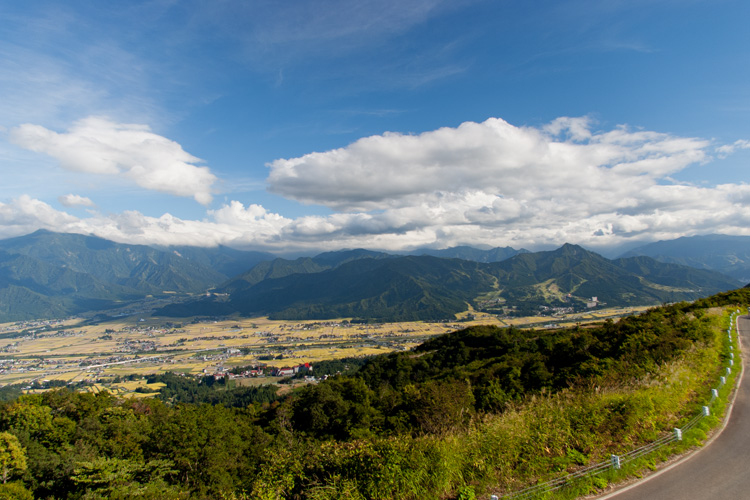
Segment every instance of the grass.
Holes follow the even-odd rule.
[[[438,498],[501,495],[568,474],[588,465],[608,461],[611,454],[621,455],[671,433],[674,427],[682,427],[706,404],[723,368],[728,349],[725,343],[727,315],[715,314],[710,318],[715,338],[705,345],[686,351],[680,358],[661,366],[648,377],[635,380],[621,380],[614,376],[600,386],[571,388],[560,392],[535,394],[508,406],[502,414],[489,414],[474,420],[468,428],[441,435],[379,437],[368,440],[345,442],[326,442],[316,449],[281,450],[259,477],[254,489],[272,497],[283,492],[272,487],[302,480],[310,481],[313,489],[310,498],[323,499],[346,498],[422,498],[425,491]],[[623,479],[642,476],[670,457],[698,446],[718,422],[735,381],[730,378],[711,406],[716,415],[701,420],[695,428],[685,432],[682,441],[673,443],[615,470],[580,480],[561,490],[542,494],[538,498],[565,499],[600,491]],[[301,462],[292,457],[314,453]]]
[[[687,351],[681,358],[662,366],[647,379],[619,381],[614,376],[608,386],[571,388],[557,393],[536,394],[509,406],[500,414],[488,414],[474,420],[468,428],[441,435],[410,435],[384,436],[346,442],[327,441],[313,448],[267,450],[270,457],[253,488],[259,494],[249,498],[275,498],[288,492],[285,485],[305,480],[307,497],[320,500],[345,498],[350,499],[423,498],[426,491],[434,498],[471,498],[505,494],[573,472],[587,465],[608,461],[611,454],[619,455],[650,442],[684,424],[705,404],[718,377],[728,349],[723,343],[726,328],[720,328],[726,316],[713,317],[715,337],[711,344]],[[622,469],[583,479],[562,490],[542,494],[537,498],[566,499],[603,490],[615,482],[645,474],[667,458],[697,446],[720,420],[717,416],[706,418],[684,435],[683,441],[676,442],[638,460],[625,464]],[[711,404],[718,416],[730,393],[732,379],[720,391],[719,398]]]
[[[597,475],[580,478],[557,490],[544,492],[528,498],[542,498],[552,500],[567,500],[601,492],[622,481],[640,478],[673,457],[689,452],[703,445],[708,435],[720,425],[727,411],[739,374],[736,370],[725,376],[726,362],[730,352],[740,354],[735,330],[732,344],[727,340],[726,329],[730,318],[727,309],[716,322],[715,344],[702,350],[695,350],[682,360],[664,367],[659,375],[644,389],[634,391],[630,394],[614,391],[602,397],[595,408],[583,404],[597,414],[603,414],[601,404],[621,398],[641,404],[634,415],[639,421],[640,432],[622,435],[620,444],[599,442],[593,448],[585,464],[606,463],[608,454],[621,454],[650,441],[641,439],[651,435],[651,442],[661,435],[670,433],[672,428],[683,426],[701,412],[702,406],[709,405],[711,416],[702,418],[695,427],[684,432],[681,441],[674,441],[642,457],[623,464],[619,471],[611,468]],[[581,448],[574,435],[566,433],[567,428],[560,428],[560,422],[567,419],[552,407],[550,400],[546,414],[549,420],[543,424],[547,437],[538,435],[534,439],[538,441],[537,449],[529,450],[540,466],[534,469],[532,465],[526,466],[540,483],[555,476],[543,474],[544,464],[550,469],[554,469],[555,458],[544,459],[545,451],[551,454],[549,438],[550,434],[566,436],[566,445]],[[515,472],[513,476],[505,478],[508,485],[518,481]],[[564,406],[576,406],[582,403],[574,398]],[[516,488],[506,488],[505,493],[519,490],[523,487],[520,483]],[[711,388],[718,390],[718,397],[711,400]],[[720,385],[720,376],[726,377],[726,384]],[[529,429],[516,429],[516,432],[529,432]],[[587,443],[584,448],[590,447],[592,443]],[[524,476],[529,477],[529,470]]]

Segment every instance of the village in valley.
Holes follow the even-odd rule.
[[[233,380],[235,385],[258,385],[276,383],[315,383],[320,380],[314,369],[316,362],[346,358],[357,358],[411,349],[429,338],[479,324],[544,328],[567,326],[631,314],[637,310],[628,308],[591,311],[577,314],[561,311],[555,316],[503,317],[472,311],[459,315],[454,322],[361,323],[347,319],[324,321],[283,321],[264,318],[194,318],[187,321],[149,316],[144,310],[130,316],[122,315],[103,321],[94,321],[89,318],[71,318],[64,320],[33,320],[0,325],[0,386],[19,385],[28,391],[70,385],[81,386],[95,391],[106,390],[121,395],[141,396],[149,392],[139,392],[149,375],[171,373],[186,376]]]

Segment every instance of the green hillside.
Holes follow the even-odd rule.
[[[190,293],[201,292],[226,280],[226,276],[210,268],[197,264],[175,254],[140,245],[123,245],[99,238],[88,236],[38,231],[30,235],[0,241],[0,296],[4,299],[0,306],[0,321],[11,321],[36,318],[60,317],[141,299],[148,295],[158,295],[168,292]]]
[[[210,249],[179,247],[160,249],[139,245],[125,245],[90,236],[39,231],[30,235],[0,241],[0,321],[64,316],[121,305],[150,296],[197,294],[201,298],[164,307],[158,314],[168,316],[268,315],[282,319],[321,319],[348,317],[374,321],[449,320],[469,308],[500,314],[537,314],[543,307],[583,309],[594,297],[607,306],[647,305],[693,299],[739,286],[739,282],[713,271],[660,262],[645,256],[611,260],[574,245],[565,245],[554,251],[530,253],[522,251],[500,261],[484,262],[516,251],[512,249],[475,250],[465,247],[448,248],[442,255],[464,254],[468,259],[422,256],[397,256],[360,249],[337,251],[292,260],[273,259],[255,263],[268,254],[220,248]],[[216,269],[234,273],[255,262],[251,268],[231,277]],[[210,298],[204,295],[207,290],[218,292]]]
[[[699,414],[730,355],[726,339],[728,311],[750,301],[747,287],[696,301],[652,309],[640,315],[581,328],[537,331],[512,328],[474,327],[437,337],[411,351],[369,358],[355,374],[335,376],[281,395],[272,388],[233,388],[230,381],[209,376],[192,379],[168,373],[148,378],[150,382],[162,381],[167,388],[160,399],[120,399],[104,391],[97,394],[59,390],[21,396],[12,388],[6,392],[12,400],[0,404],[0,438],[5,449],[22,450],[6,454],[8,484],[0,484],[0,493],[11,498],[105,499],[122,498],[205,500],[290,500],[472,498],[505,493],[603,461],[658,439]],[[680,453],[699,442],[719,419],[705,418],[665,452]],[[579,484],[581,494],[601,493],[609,476]],[[721,399],[710,411],[720,411],[725,402]]]
[[[529,253],[526,249],[517,250],[511,247],[497,247],[492,249],[486,250],[479,249],[467,246],[459,246],[443,249],[422,249],[412,252],[413,255],[427,255],[444,258],[455,258],[485,263],[498,262],[505,260],[521,253]]]
[[[739,283],[718,273],[670,264],[661,263],[649,258],[637,258],[610,260],[575,245],[567,244],[554,251],[522,254],[496,265],[506,274],[500,278],[505,291],[503,295],[508,303],[538,305],[579,305],[593,297],[610,306],[626,306],[656,304],[694,299],[714,293],[736,287]],[[546,292],[552,285],[556,286],[557,296]],[[540,283],[547,284],[540,289]]]
[[[168,252],[204,267],[212,269],[228,278],[232,278],[246,272],[261,262],[275,259],[274,255],[265,252],[247,251],[239,250],[224,246],[219,246],[215,248],[180,246],[156,247],[157,249]]]
[[[247,294],[239,294],[231,299],[234,304],[251,304],[261,307],[269,307],[272,317],[290,319],[302,317],[311,318],[354,317],[388,321],[439,320],[449,317],[456,312],[465,310],[468,302],[481,291],[493,286],[494,280],[491,276],[478,270],[476,263],[427,257],[405,257],[379,261],[358,261],[343,265],[331,272],[288,278],[290,285],[278,289],[279,281],[271,281],[249,290]]]
[[[217,291],[225,293],[230,293],[243,290],[264,280],[281,278],[295,274],[304,274],[317,273],[334,268],[347,263],[362,259],[379,259],[393,257],[389,254],[361,249],[322,253],[314,257],[302,257],[295,260],[289,260],[281,258],[260,262],[255,266],[221,286]]]
[[[230,296],[162,308],[158,313],[167,316],[228,314],[234,312],[246,315],[266,315],[280,319],[323,319],[347,317],[381,321],[430,320],[452,319],[470,306],[496,313],[511,306],[524,313],[533,314],[542,306],[584,308],[593,296],[609,306],[649,305],[692,299],[736,287],[738,283],[716,272],[663,263],[647,258],[610,260],[575,245],[566,245],[554,251],[520,254],[500,262],[488,263],[423,256],[380,258],[359,258],[325,270],[315,259],[279,260],[262,264],[221,288]]]

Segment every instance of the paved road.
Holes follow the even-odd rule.
[[[750,388],[748,355],[744,355],[742,360],[744,368],[743,377],[727,426],[715,440],[706,447],[683,462],[625,490],[602,498],[618,500],[704,500],[727,499],[750,499]],[[745,348],[750,347],[750,317],[744,316],[738,319],[741,343]]]

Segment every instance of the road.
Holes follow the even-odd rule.
[[[750,498],[750,477],[748,463],[750,459],[750,380],[748,380],[748,356],[742,356],[744,370],[743,375],[728,423],[719,436],[703,449],[671,467],[619,492],[613,493],[599,499],[630,500],[694,500],[737,499]],[[750,317],[744,316],[738,319],[741,345],[750,347]]]

